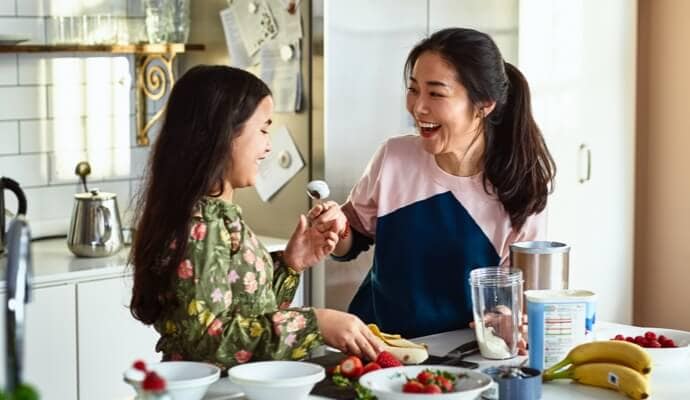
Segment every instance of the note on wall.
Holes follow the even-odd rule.
[[[269,200],[273,196],[293,177],[303,168],[304,163],[298,150],[287,128],[283,126],[275,130],[271,135],[271,145],[272,150],[266,158],[259,164],[259,172],[255,186],[260,197],[264,202]]]

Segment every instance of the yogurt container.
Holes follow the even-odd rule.
[[[525,292],[527,307],[528,323],[529,367],[542,371],[547,368],[562,360],[572,348],[579,344],[592,340],[596,316],[595,308],[596,296],[593,292],[584,290],[530,290]]]

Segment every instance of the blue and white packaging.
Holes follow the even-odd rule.
[[[528,325],[529,367],[542,371],[547,368],[562,360],[572,348],[582,343],[592,340],[594,327],[596,320],[596,296],[593,292],[584,290],[531,290],[524,292],[527,303]]]

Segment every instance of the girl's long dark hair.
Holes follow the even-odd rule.
[[[509,215],[514,229],[520,229],[529,215],[543,211],[546,205],[548,195],[552,188],[556,169],[554,161],[546,146],[544,139],[532,115],[529,86],[521,72],[513,65],[504,61],[497,46],[488,35],[472,29],[449,28],[437,32],[423,40],[412,49],[405,64],[405,80],[409,80],[416,61],[424,52],[435,52],[455,68],[458,80],[466,89],[471,102],[480,109],[484,103],[496,101],[495,109],[483,120],[483,132],[485,136],[485,152],[483,158],[484,186],[487,191],[488,182]]]
[[[246,71],[225,66],[196,66],[188,71],[176,82],[169,97],[161,130],[152,149],[145,184],[137,202],[135,238],[129,259],[134,269],[134,285],[130,307],[132,316],[149,325],[158,319],[167,302],[173,301],[169,293],[173,275],[184,256],[194,207],[203,196],[222,194],[226,173],[231,164],[231,146],[233,138],[256,109],[260,101],[271,94],[269,88],[258,78]]]

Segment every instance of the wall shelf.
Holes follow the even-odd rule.
[[[182,53],[189,51],[201,51],[205,49],[204,44],[167,43],[162,44],[119,44],[107,45],[65,44],[53,45],[31,44],[0,45],[0,53],[32,53],[67,52],[94,52],[118,54],[138,54],[142,55],[151,54],[159,54]]]
[[[0,53],[82,53],[131,54],[135,56],[135,68],[137,95],[136,100],[137,135],[137,145],[144,146],[149,145],[148,131],[163,114],[164,108],[160,109],[150,120],[146,121],[146,98],[154,101],[163,98],[171,89],[175,81],[172,64],[176,55],[190,51],[204,51],[206,47],[202,44],[170,43],[160,44],[124,44],[102,45],[69,44],[53,45],[30,44],[0,45]]]

